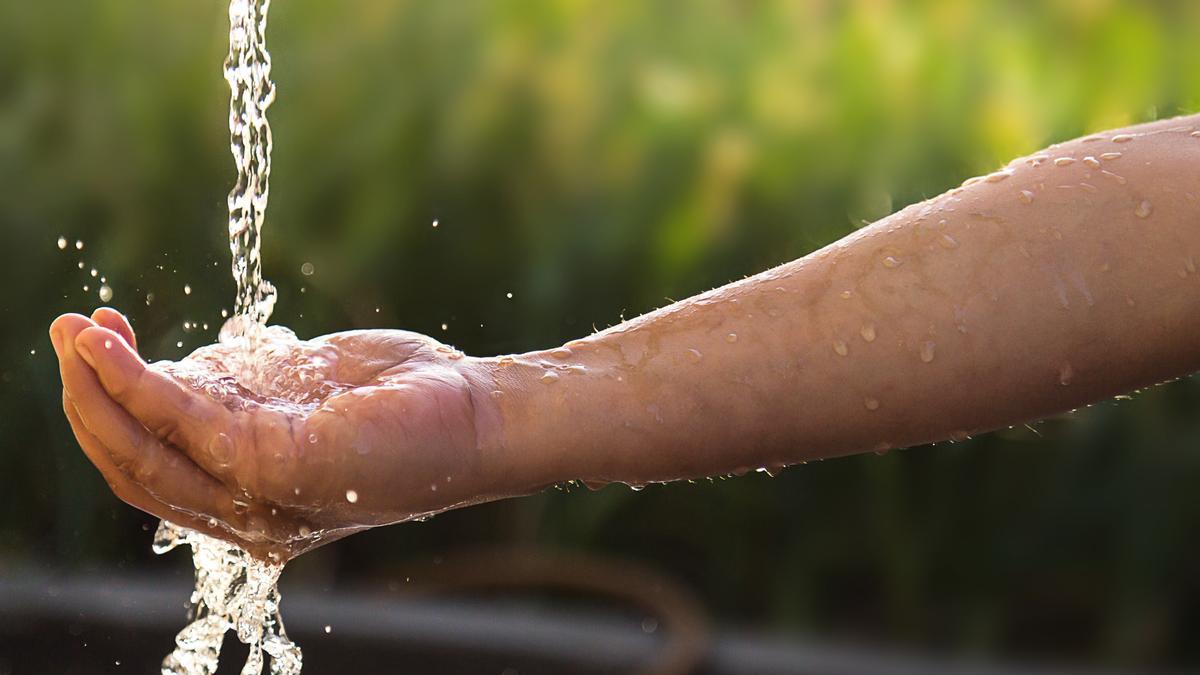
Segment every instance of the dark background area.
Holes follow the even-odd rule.
[[[264,248],[265,273],[281,290],[274,320],[308,336],[355,327],[399,327],[424,332],[478,355],[547,347],[806,253],[902,206],[936,194],[1025,152],[1084,132],[1200,110],[1200,2],[927,2],[424,0],[278,0],[268,34],[280,96],[272,109],[275,161]],[[898,647],[933,654],[1141,667],[1200,667],[1200,384],[1192,377],[1034,425],[956,443],[810,464],[780,474],[595,492],[573,486],[358,535],[296,560],[284,575],[284,589],[363,590],[420,582],[401,571],[493,545],[636,561],[693,591],[717,625],[813,640]],[[234,172],[227,140],[226,7],[213,0],[0,3],[0,579],[35,569],[57,573],[186,574],[187,557],[150,554],[151,519],[118,502],[75,445],[61,413],[60,386],[46,328],[56,314],[98,306],[93,266],[115,291],[111,304],[131,314],[147,357],[175,360],[213,339],[233,296],[223,210]],[[130,643],[158,659],[167,642]]]

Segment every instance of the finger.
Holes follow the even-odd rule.
[[[295,555],[287,546],[266,541],[243,539],[238,524],[222,523],[209,514],[196,514],[161,501],[143,488],[130,480],[112,461],[110,451],[87,429],[74,405],[64,391],[63,406],[75,436],[85,454],[103,475],[114,494],[124,502],[156,517],[219,539],[230,541],[246,549],[256,558],[277,564]]]
[[[204,394],[193,390],[168,375],[148,368],[138,355],[111,330],[99,327],[89,327],[80,332],[75,339],[74,345],[82,358],[94,370],[105,397],[114,401],[154,435],[181,450],[198,465],[211,474],[223,480],[232,480],[237,461],[236,446],[233,442],[234,413]],[[82,407],[85,403],[71,395]]]
[[[240,520],[233,512],[231,495],[217,479],[203,471],[181,453],[165,445],[111,398],[101,386],[94,371],[80,358],[70,337],[79,327],[91,324],[86,318],[78,317],[84,320],[70,319],[62,323],[60,368],[65,389],[84,426],[107,450],[113,465],[131,480],[157,499],[194,513],[214,516],[232,524]],[[83,330],[104,330],[86,326]]]
[[[91,317],[95,323],[116,333],[136,352],[138,351],[136,336],[126,316],[114,309],[107,307],[101,307],[94,311]]]
[[[200,517],[189,512],[174,508],[160,501],[139,485],[135,483],[114,464],[109,451],[85,426],[74,405],[64,391],[63,398],[63,408],[76,439],[85,455],[100,472],[105,479],[113,493],[124,502],[154,516],[191,528],[207,532],[215,532],[219,530],[209,517]]]

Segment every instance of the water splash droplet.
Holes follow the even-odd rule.
[[[1070,363],[1065,363],[1059,368],[1058,379],[1059,383],[1063,386],[1067,386],[1071,384],[1074,376],[1074,370]]]
[[[929,363],[934,360],[936,347],[935,343],[931,341],[924,341],[920,347],[920,358],[922,362]]]
[[[1134,211],[1135,215],[1139,218],[1144,219],[1148,218],[1153,212],[1153,205],[1147,200],[1142,200],[1137,206]]]
[[[57,245],[60,250],[65,250],[68,245],[68,241],[65,237],[61,236],[57,240]]]
[[[315,268],[313,263],[305,261],[301,266],[301,271],[302,275],[307,276],[312,276],[315,272]]]
[[[189,295],[192,293],[192,289],[190,286],[185,284],[183,288],[185,295]]]
[[[76,250],[83,250],[84,246],[84,242],[82,240],[78,240],[75,242],[75,246]]]
[[[106,303],[112,300],[113,292],[111,288],[107,285],[102,285],[99,289],[98,294],[100,301]]]
[[[507,294],[506,292],[506,296],[508,299],[512,299],[514,297],[512,292],[508,292]]]

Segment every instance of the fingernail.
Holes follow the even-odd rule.
[[[56,329],[52,329],[49,334],[53,348],[57,356],[61,359],[62,357],[62,339],[61,332]]]
[[[94,369],[95,365],[94,358],[86,344],[77,341],[75,345],[76,350],[86,363]]]

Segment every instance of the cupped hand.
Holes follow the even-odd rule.
[[[75,314],[60,316],[50,328],[64,383],[64,409],[82,449],[121,499],[156,516],[239,544],[260,558],[281,561],[348,534],[377,525],[406,520],[523,491],[507,485],[501,455],[487,441],[498,433],[499,422],[478,362],[430,338],[403,331],[379,330],[346,332],[302,342],[284,329],[272,328],[261,334],[252,359],[245,359],[247,341],[203,347],[181,361],[147,364],[138,355],[135,336],[126,318],[113,309],[102,308],[90,318]]]

